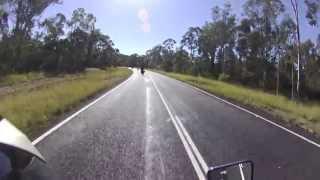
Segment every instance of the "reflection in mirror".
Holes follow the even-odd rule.
[[[0,143],[0,180],[15,180],[19,179],[20,175],[29,164],[31,163],[34,156],[33,155],[29,153],[14,147],[12,147],[8,145]]]
[[[250,161],[241,161],[243,162],[238,162],[230,164],[214,167],[209,169],[207,176],[208,180],[253,180],[253,163]]]
[[[0,180],[5,179],[9,175],[12,170],[12,168],[11,164],[10,159],[4,152],[0,151]]]

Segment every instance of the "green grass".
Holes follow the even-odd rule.
[[[11,74],[0,78],[0,86],[10,86],[21,83],[28,82],[35,80],[41,79],[45,76],[41,73],[29,72],[31,73],[19,74]]]
[[[12,122],[20,129],[31,136],[34,131],[39,131],[39,129],[47,127],[49,122],[53,117],[66,111],[91,96],[100,91],[111,88],[127,78],[131,74],[130,70],[122,68],[112,68],[105,70],[97,70],[93,71],[91,70],[79,75],[80,77],[65,81],[55,84],[49,85],[29,91],[30,90],[22,91],[16,94],[10,95],[0,99],[0,114]]]
[[[198,77],[173,73],[167,73],[161,72],[168,76],[182,81],[210,92],[219,96],[231,99],[242,104],[249,105],[261,109],[265,110],[274,115],[279,117],[288,122],[298,125],[303,128],[313,133],[320,135],[320,104],[314,104],[299,103],[292,101],[287,98],[283,96],[278,96],[266,93],[265,92],[245,87],[224,82],[201,77]]]

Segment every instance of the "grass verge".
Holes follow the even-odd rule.
[[[39,129],[47,127],[50,120],[55,116],[59,115],[93,95],[100,91],[112,88],[130,76],[131,72],[130,70],[123,68],[111,68],[106,70],[91,70],[81,74],[78,74],[79,77],[72,80],[61,81],[61,82],[30,90],[20,91],[14,94],[6,96],[0,99],[0,114],[4,117],[8,119],[29,136],[35,131],[39,131]]]
[[[16,84],[28,82],[44,78],[44,74],[40,73],[30,72],[31,73],[21,74],[12,74],[2,77],[0,77],[0,86],[11,86]]]
[[[201,77],[197,77],[188,75],[184,75],[175,73],[171,73],[161,72],[163,74],[173,78],[187,83],[217,95],[223,97],[233,100],[242,104],[247,105],[266,111],[271,114],[282,119],[291,124],[295,124],[304,129],[319,136],[320,134],[320,104],[315,104],[297,103],[283,96],[278,96],[266,93],[262,91],[252,89],[245,87],[224,82]]]

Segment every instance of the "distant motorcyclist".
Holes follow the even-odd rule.
[[[140,70],[142,75],[145,73],[144,67],[142,66]]]

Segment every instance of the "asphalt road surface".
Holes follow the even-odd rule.
[[[39,149],[49,162],[45,165],[35,160],[25,173],[24,179],[64,179],[68,180],[77,179],[146,179],[150,180],[165,179],[203,179],[208,166],[213,166],[240,160],[251,159],[255,164],[255,180],[283,180],[320,179],[320,148],[286,131],[267,122],[207,95],[180,82],[152,72],[147,72],[144,76],[134,69],[134,74],[124,83],[110,92],[86,109],[80,112],[69,121],[37,143]]]

